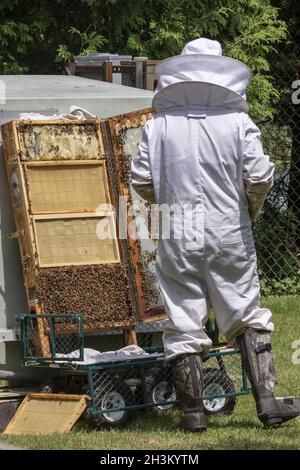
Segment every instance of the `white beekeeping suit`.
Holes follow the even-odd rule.
[[[211,344],[204,328],[211,306],[214,311],[219,328],[229,341],[239,345],[243,364],[251,384],[258,417],[265,426],[277,426],[299,415],[299,410],[291,404],[277,401],[274,394],[275,376],[269,333],[274,330],[270,310],[260,307],[260,292],[256,266],[256,255],[251,226],[261,211],[265,197],[273,182],[274,166],[263,152],[258,129],[248,116],[245,91],[251,76],[249,69],[238,61],[223,56],[219,42],[201,38],[188,43],[180,55],[161,62],[157,68],[157,90],[152,104],[157,113],[145,126],[139,154],[132,161],[132,183],[138,193],[160,205],[162,225],[157,254],[157,273],[169,320],[164,335],[165,354],[172,364],[174,381],[182,399],[183,415],[177,428],[187,431],[206,431],[207,423],[203,400],[203,367],[202,354]]]
[[[212,306],[219,328],[229,341],[234,342],[236,336],[249,327],[273,332],[270,310],[260,307],[260,293],[256,265],[256,255],[251,226],[251,222],[259,215],[266,195],[273,182],[274,165],[263,152],[259,130],[249,117],[245,93],[251,74],[250,70],[239,61],[223,56],[219,42],[201,38],[188,43],[181,55],[164,60],[157,67],[157,86],[153,104],[155,116],[145,124],[139,154],[134,157],[132,167],[132,184],[138,193],[157,204],[171,206],[170,216],[162,215],[171,223],[171,237],[161,235],[158,246],[157,261],[157,273],[169,320],[164,335],[165,354],[169,360],[182,353],[196,353],[206,349],[212,344],[203,329]]]

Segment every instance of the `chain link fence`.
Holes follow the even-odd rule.
[[[300,94],[297,90],[300,86],[298,81],[300,72],[296,63],[288,57],[284,60],[281,56],[279,60],[280,65],[274,69],[277,70],[274,83],[279,93],[278,99],[274,104],[275,111],[272,120],[258,123],[262,133],[262,138],[265,152],[276,165],[274,185],[266,200],[263,213],[255,225],[254,232],[256,242],[258,262],[258,267],[263,295],[278,294],[300,294],[300,153]],[[282,63],[286,63],[286,67],[283,67]]]

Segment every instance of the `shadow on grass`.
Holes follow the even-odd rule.
[[[181,414],[182,413],[173,411],[164,413],[147,412],[146,417],[144,412],[133,412],[131,420],[124,428],[117,428],[117,430],[122,430],[128,432],[138,432],[147,434],[158,430],[165,432],[176,431],[174,429],[180,418]],[[251,419],[238,418],[231,416],[208,417],[208,428],[213,430],[234,429],[249,429],[256,430],[263,427],[257,419],[257,422]],[[76,430],[80,430],[91,431],[95,429],[92,423],[88,419],[84,419],[76,424]],[[105,426],[99,428],[99,430],[110,430],[110,428],[104,425]]]

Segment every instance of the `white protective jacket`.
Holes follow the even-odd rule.
[[[263,152],[259,130],[248,116],[245,90],[250,78],[249,69],[239,62],[220,55],[220,45],[215,41],[200,39],[188,44],[181,55],[162,62],[157,66],[158,86],[153,103],[156,113],[145,125],[139,154],[132,159],[132,184],[139,195],[159,204],[163,215],[157,253],[157,273],[169,320],[164,333],[165,352],[168,360],[178,354],[200,352],[212,344],[205,332],[205,324],[212,306],[220,330],[231,343],[247,327],[274,331],[270,310],[260,307],[259,282],[256,267],[256,256],[251,225],[260,212],[266,195],[273,182],[274,166]]]

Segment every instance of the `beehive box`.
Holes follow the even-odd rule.
[[[6,160],[16,226],[16,236],[19,240],[25,282],[30,310],[46,313],[83,313],[85,317],[85,327],[92,330],[119,326],[126,327],[135,323],[135,308],[129,288],[128,275],[128,266],[121,255],[117,238],[115,222],[112,211],[109,179],[100,130],[100,121],[94,120],[80,123],[69,121],[36,121],[30,122],[14,121],[3,126],[2,130]],[[103,223],[107,228],[111,236],[101,240],[97,235],[97,227]]]
[[[130,154],[138,145],[141,135],[141,128],[151,114],[149,109],[105,120],[62,121],[13,121],[2,126],[2,132],[6,163],[17,233],[10,235],[18,238],[30,312],[41,313],[80,313],[84,315],[84,329],[90,331],[119,328],[132,329],[137,321],[151,321],[162,317],[164,313],[159,301],[157,288],[149,280],[140,242],[129,238],[119,240],[118,223],[119,196],[126,196],[130,205],[133,197],[130,185]],[[102,226],[110,236],[105,238],[99,235]],[[128,214],[128,224],[134,222],[135,216]]]

